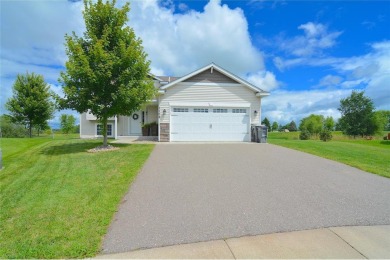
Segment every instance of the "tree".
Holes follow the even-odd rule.
[[[61,114],[60,119],[60,125],[62,133],[67,134],[68,134],[74,131],[75,127],[76,118],[73,115]]]
[[[378,122],[378,123],[380,126],[379,132],[380,131],[386,131],[390,130],[390,110],[379,110],[374,112],[374,116]]]
[[[263,121],[261,123],[266,126],[267,126],[269,133],[271,130],[271,126],[270,122],[267,118],[266,116]]]
[[[30,139],[32,136],[32,129],[37,126],[41,126],[47,124],[47,120],[53,117],[54,109],[54,104],[51,99],[52,94],[51,94],[49,85],[45,83],[43,76],[28,73],[25,75],[18,74],[15,82],[13,86],[13,96],[6,102],[6,108],[10,111],[13,121],[26,125],[29,131]]]
[[[286,128],[291,132],[297,131],[298,130],[296,125],[295,121],[291,121],[287,126]]]
[[[302,119],[300,124],[299,129],[302,131],[306,130],[307,131],[312,135],[316,135],[316,136],[322,131],[324,123],[324,118],[322,115],[318,115],[312,114],[311,115]]]
[[[273,122],[271,129],[272,127],[272,131],[277,131],[279,127],[278,123],[277,122]]]
[[[79,37],[73,32],[72,36],[66,35],[66,51],[68,58],[66,65],[66,72],[62,72],[60,80],[63,86],[64,98],[60,100],[60,107],[73,109],[80,113],[90,111],[101,123],[103,127],[103,146],[107,146],[107,124],[108,118],[119,115],[129,116],[146,102],[154,97],[156,92],[153,82],[148,75],[150,62],[146,60],[147,55],[143,50],[142,43],[131,28],[126,26],[127,14],[130,10],[130,4],[126,3],[121,9],[115,8],[115,0],[104,2],[99,0],[95,3],[91,0],[84,0],[85,9],[83,13],[86,29],[83,37]]]
[[[333,131],[335,127],[335,122],[333,118],[334,117],[329,116],[325,118],[324,121],[324,125],[323,127],[324,129],[329,131]]]
[[[349,97],[340,100],[340,106],[338,110],[341,112],[340,125],[343,132],[345,134],[356,137],[358,135],[363,136],[367,135],[371,135],[378,131],[380,127],[375,119],[373,112],[375,108],[372,100],[364,95],[364,91],[360,92],[352,91],[352,93]]]

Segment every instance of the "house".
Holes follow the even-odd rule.
[[[156,122],[158,127],[158,134],[155,138],[162,142],[191,141],[238,141],[249,142],[251,138],[250,133],[251,125],[259,125],[261,116],[261,99],[270,94],[249,83],[215,64],[212,63],[180,78],[172,77],[162,77],[152,76],[158,91],[158,96],[146,104],[141,110],[134,113],[130,116],[117,116],[109,119],[108,126],[108,136],[117,139],[127,136],[142,136],[142,125],[147,123]],[[82,113],[80,117],[80,138],[91,138],[100,136],[102,128],[95,116],[89,113]]]

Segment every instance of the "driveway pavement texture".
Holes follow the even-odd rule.
[[[390,179],[367,173],[339,163],[297,151],[269,144],[244,144],[158,144],[124,198],[103,242],[102,254],[124,252],[142,248],[149,248],[262,234],[340,226],[390,225]]]

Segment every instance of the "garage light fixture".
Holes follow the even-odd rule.
[[[163,110],[163,115],[167,114],[166,113],[166,109]]]
[[[257,115],[258,111],[256,110],[254,110],[254,115]]]

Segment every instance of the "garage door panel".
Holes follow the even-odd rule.
[[[249,115],[245,113],[233,113],[233,108],[216,109],[204,108],[193,108],[189,107],[184,110],[189,112],[172,112],[171,121],[171,140],[174,141],[249,141]],[[246,111],[246,109],[242,109],[241,111]]]

